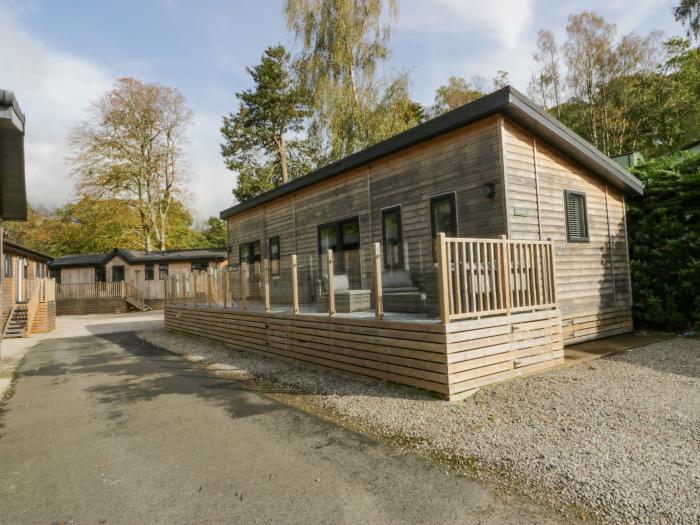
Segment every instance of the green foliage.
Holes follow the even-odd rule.
[[[80,253],[99,253],[111,251],[115,248],[142,250],[144,245],[141,222],[135,209],[126,201],[115,199],[96,199],[85,197],[78,201],[54,210],[30,208],[27,222],[5,222],[3,226],[7,232],[8,238],[23,245],[49,254],[55,257],[67,254]],[[191,213],[180,202],[176,201],[170,206],[166,243],[175,248],[208,247],[207,241],[217,242],[213,246],[221,246],[215,230],[216,225],[207,223],[201,232],[193,229]]]
[[[226,248],[228,239],[227,225],[226,221],[222,220],[217,217],[212,216],[205,222],[202,228],[198,233],[198,245],[202,247],[211,248],[217,247],[220,248]]]
[[[700,0],[681,0],[678,6],[674,10],[674,16],[677,21],[682,21],[687,27],[688,36],[700,39]]]
[[[238,183],[233,193],[239,201],[248,199],[304,173],[308,165],[313,165],[313,154],[305,141],[296,139],[289,140],[287,134],[302,132],[304,119],[308,114],[305,94],[291,75],[289,54],[282,45],[266,48],[259,64],[247,70],[254,82],[254,88],[236,94],[239,104],[238,112],[224,116],[221,131],[225,142],[221,145],[221,152],[227,167],[238,173]]]
[[[285,6],[288,26],[302,44],[302,50],[294,66],[301,84],[311,96],[314,110],[310,130],[313,142],[324,152],[327,160],[336,160],[396,134],[419,123],[425,116],[409,95],[407,74],[380,76],[380,67],[390,58],[389,43],[392,19],[398,15],[397,0],[287,0]]]
[[[439,87],[436,91],[434,103],[431,109],[432,116],[436,116],[478,99],[485,94],[476,86],[461,77],[455,77],[453,76],[448,79],[448,83]]]
[[[634,169],[635,175],[646,183],[645,195],[631,200],[628,204],[628,225],[635,318],[640,325],[657,329],[680,330],[692,326],[700,328],[700,154],[686,155],[659,158]]]

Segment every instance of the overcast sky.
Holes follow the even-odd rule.
[[[234,92],[250,87],[245,66],[257,63],[264,48],[279,41],[293,49],[296,45],[285,29],[281,0],[238,1],[224,0],[76,0],[70,1],[0,0],[0,88],[13,90],[28,118],[25,144],[28,199],[33,204],[59,206],[74,198],[73,184],[68,175],[66,141],[67,131],[84,117],[84,108],[110,88],[117,77],[129,76],[180,88],[194,112],[188,155],[191,171],[189,187],[194,199],[187,203],[199,218],[215,215],[233,203],[234,175],[224,168],[219,152],[221,116],[235,108]],[[512,84],[525,93],[531,72],[531,56],[537,29],[550,28],[562,41],[568,14],[592,9],[617,24],[619,33],[636,32],[644,35],[655,28],[669,35],[682,34],[682,29],[673,19],[671,10],[676,1],[644,0],[577,0],[573,2],[522,0],[399,0],[400,14],[392,41],[391,68],[410,71],[413,98],[428,106],[436,89],[452,75],[492,79],[498,69],[509,71]]]

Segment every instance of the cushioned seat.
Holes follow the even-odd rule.
[[[371,291],[362,289],[350,289],[350,285],[348,276],[344,274],[334,275],[333,280],[335,307],[336,312],[345,313],[368,310],[371,308]],[[318,307],[319,311],[328,311],[327,292],[325,285],[325,278],[323,282],[319,281]]]
[[[386,272],[382,273],[383,303],[385,312],[423,313],[426,302],[426,295],[414,286],[409,272],[405,271],[397,271],[395,272]]]

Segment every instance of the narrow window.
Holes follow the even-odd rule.
[[[382,210],[382,237],[383,245],[384,267],[387,269],[403,269],[403,263],[402,233],[401,218],[401,211],[399,206],[393,208]]]
[[[444,233],[449,237],[457,237],[457,224],[455,194],[451,193],[449,194],[432,197],[430,200],[431,228],[433,238],[437,237],[437,233]]]
[[[280,236],[276,236],[269,239],[269,249],[270,269],[271,275],[280,275]]]
[[[207,271],[208,267],[209,267],[208,262],[194,262],[192,263],[191,264],[191,271]]]
[[[586,198],[585,193],[574,191],[564,190],[565,209],[567,238],[568,242],[588,242],[589,238],[587,219]]]
[[[250,262],[249,261],[250,256],[249,253],[249,244],[247,243],[243,243],[239,245],[239,263],[241,264]]]
[[[144,271],[145,280],[154,280],[154,265],[152,264],[146,264],[145,267],[145,273]]]
[[[319,226],[318,231],[318,248],[319,254],[325,253],[329,250],[337,251],[338,246],[337,239],[337,224],[330,224],[328,225]]]
[[[7,277],[12,277],[12,258],[11,254],[4,254],[4,276]]]
[[[169,272],[169,268],[167,263],[160,263],[159,266],[159,280],[163,280],[167,278]]]
[[[105,267],[101,266],[103,267],[96,267],[95,270],[95,282],[106,282],[106,271]]]

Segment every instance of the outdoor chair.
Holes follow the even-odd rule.
[[[350,283],[347,275],[333,275],[333,282],[335,305],[336,312],[341,313],[346,313],[369,310],[371,307],[371,290],[357,289],[350,289]],[[318,280],[318,307],[319,311],[328,311],[328,295],[326,283],[327,279]]]
[[[406,271],[398,271],[394,272],[386,272],[382,273],[382,290],[384,310],[388,312],[423,313],[425,309],[426,301],[426,294],[422,292],[413,284],[410,273]]]

